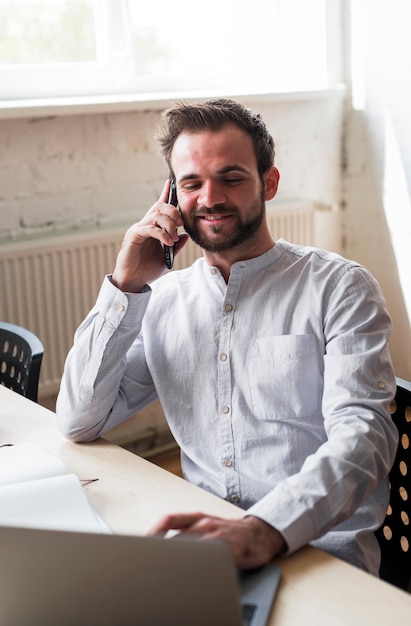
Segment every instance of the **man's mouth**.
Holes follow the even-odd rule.
[[[201,220],[202,219],[203,219],[207,221],[216,221],[221,220],[227,217],[227,215],[202,215],[204,216],[199,216]]]

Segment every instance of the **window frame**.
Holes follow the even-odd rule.
[[[27,64],[0,64],[0,100],[16,100],[74,96],[79,94],[84,96],[120,92],[125,88],[124,75],[128,71],[131,56],[130,40],[127,26],[127,0],[93,0],[95,21],[97,60],[88,62]]]
[[[94,0],[98,36],[97,41],[98,60],[95,62],[36,65],[0,65],[0,106],[6,107],[21,101],[57,100],[62,98],[66,105],[69,99],[98,100],[112,103],[114,97],[118,101],[163,100],[187,95],[201,97],[205,94],[216,95],[235,95],[239,93],[264,93],[264,86],[256,83],[246,88],[229,84],[225,86],[224,80],[215,80],[212,87],[202,88],[202,77],[190,77],[189,90],[187,77],[147,76],[130,80],[133,62],[130,30],[127,25],[129,16],[127,0]],[[336,36],[338,26],[341,22],[342,6],[345,0],[324,0],[324,9],[326,13],[327,47],[326,57],[327,75],[324,85],[307,88],[277,89],[270,84],[267,89],[267,93],[277,93],[295,91],[311,91],[332,89],[341,82],[342,74],[341,47]],[[280,12],[282,5],[286,6],[287,0],[275,0]]]

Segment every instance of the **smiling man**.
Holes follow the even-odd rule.
[[[93,440],[159,397],[174,438],[180,446],[182,468],[186,479],[246,510],[242,520],[226,520],[197,513],[166,516],[153,527],[152,533],[174,530],[227,541],[239,567],[250,568],[269,562],[277,553],[291,553],[309,542],[374,574],[379,574],[379,549],[374,533],[384,518],[388,500],[387,475],[394,459],[398,437],[388,407],[396,389],[388,347],[391,324],[379,287],[367,270],[357,264],[325,251],[273,240],[266,221],[265,202],[275,197],[280,173],[274,166],[274,142],[261,117],[235,101],[220,99],[194,105],[179,104],[165,112],[158,141],[177,187],[178,208],[168,203],[170,181],[166,182],[160,198],[141,220],[127,231],[112,275],[106,277],[94,308],[79,328],[67,360],[57,405],[61,432],[75,441]],[[163,245],[174,246],[177,255],[189,236],[203,248],[203,256],[189,268],[165,274]],[[187,234],[177,234],[183,224]]]
[[[268,250],[274,244],[264,219],[265,213],[265,201],[274,197],[277,189],[279,174],[276,168],[270,167],[260,176],[251,137],[235,126],[227,125],[224,129],[210,133],[206,132],[194,134],[187,132],[181,133],[174,144],[170,170],[181,172],[177,180],[181,205],[185,207],[182,216],[185,230],[194,241],[207,253],[223,253],[222,258],[231,250],[237,258],[250,258]]]

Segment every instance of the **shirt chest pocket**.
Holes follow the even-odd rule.
[[[256,418],[271,420],[293,420],[305,417],[321,411],[322,387],[322,367],[323,357],[319,354],[315,335],[282,335],[280,336],[256,338],[251,348],[247,364],[251,403]]]

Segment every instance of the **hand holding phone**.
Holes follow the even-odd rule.
[[[174,260],[174,254],[175,246],[170,246],[164,245],[164,254],[165,264],[168,269],[172,269]],[[171,179],[168,203],[176,207],[178,203],[176,189],[176,184],[174,179]]]

